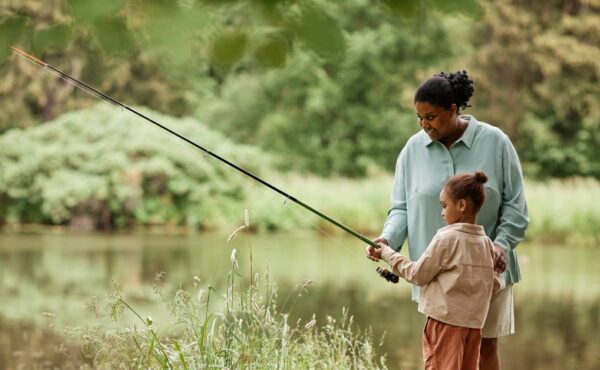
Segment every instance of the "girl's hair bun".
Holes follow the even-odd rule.
[[[479,183],[483,184],[487,182],[488,178],[488,177],[485,172],[481,170],[478,170],[473,173],[475,180]]]

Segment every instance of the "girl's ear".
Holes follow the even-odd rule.
[[[467,201],[464,199],[459,199],[458,204],[458,209],[459,209],[461,213],[465,212],[467,207]]]

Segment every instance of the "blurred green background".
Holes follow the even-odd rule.
[[[387,210],[395,159],[408,138],[419,129],[412,104],[413,92],[420,82],[434,73],[466,69],[475,82],[475,96],[465,112],[501,128],[512,138],[523,165],[531,219],[523,254],[546,249],[553,259],[565,245],[592,259],[600,243],[600,121],[600,0],[511,1],[369,0],[326,1],[322,0],[4,0],[0,5],[0,155],[0,251],[18,254],[23,242],[38,253],[58,245],[76,245],[116,235],[144,235],[149,232],[173,237],[166,245],[177,245],[176,235],[195,235],[203,248],[211,248],[206,235],[223,235],[244,222],[244,209],[252,213],[251,231],[275,238],[295,232],[312,231],[321,242],[341,239],[339,230],[303,210],[285,203],[284,199],[125,111],[101,101],[10,52],[12,44],[105,92],[258,175],[318,209],[369,236],[378,236]],[[31,322],[42,311],[16,317],[10,313],[24,305],[12,279],[20,274],[18,269],[0,282],[0,293],[10,302],[0,313],[11,326]],[[572,355],[561,368],[593,368],[598,358],[575,354],[568,348],[559,350]],[[591,310],[589,321],[598,323],[599,292],[571,298]],[[34,297],[61,297],[45,291],[64,288],[61,282],[47,285],[34,281]],[[56,235],[64,242],[47,244],[47,238],[38,238],[35,247],[14,235]],[[359,242],[344,240],[356,252],[348,261],[361,259]],[[572,277],[560,294],[585,282]],[[135,278],[149,284],[155,269]],[[378,326],[365,310],[361,324]],[[527,288],[527,299],[547,302]],[[324,282],[335,280],[334,275],[315,275]],[[332,241],[327,248],[346,253]],[[348,291],[332,289],[344,300]],[[20,362],[11,360],[7,368],[18,368]],[[108,272],[105,281],[120,274]],[[91,241],[77,239],[83,232]],[[362,259],[354,267],[366,268]],[[314,303],[313,313],[323,308]]]

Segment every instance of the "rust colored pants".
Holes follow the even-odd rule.
[[[424,366],[425,370],[478,370],[481,338],[481,329],[474,329],[450,325],[428,317],[426,323],[423,334],[423,348]]]

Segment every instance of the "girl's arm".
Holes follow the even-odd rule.
[[[393,273],[416,285],[421,286],[425,285],[432,281],[439,272],[443,271],[447,257],[447,244],[445,240],[435,237],[422,255],[419,260],[415,262],[411,261],[406,257],[396,252],[391,248],[387,246],[382,246],[381,256],[391,267]]]

